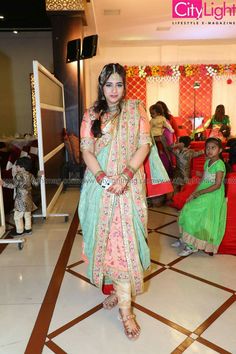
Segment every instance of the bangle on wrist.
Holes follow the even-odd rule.
[[[95,178],[102,172],[104,171],[101,170],[99,170],[94,174]]]
[[[104,177],[106,177],[106,175],[104,171],[100,170],[95,174],[95,178],[98,184],[101,184]]]
[[[131,180],[136,172],[136,170],[132,168],[132,167],[128,165],[122,172],[122,175],[126,176],[128,180]]]
[[[127,168],[133,172],[134,175],[137,171],[137,169],[134,169],[132,166],[128,165]]]

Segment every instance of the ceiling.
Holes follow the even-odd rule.
[[[232,42],[236,43],[236,16],[225,16],[223,20],[226,24],[208,24],[208,21],[215,21],[213,17],[202,18],[198,25],[193,19],[185,20],[187,24],[179,24],[177,20],[172,19],[172,0],[90,0],[87,4],[86,16],[88,21],[88,25],[86,34],[93,34],[98,33],[100,44],[112,46],[124,45],[131,46],[141,46],[156,45],[161,42],[166,44],[178,41],[189,43],[203,41]],[[0,21],[0,31],[7,31],[15,29],[27,31],[35,31],[42,30],[47,31],[51,30],[50,20],[47,15],[45,9],[45,0],[1,0],[0,5],[0,15],[4,15],[5,19]],[[212,7],[212,3],[216,6],[222,6],[224,0],[205,0],[208,11]],[[236,5],[236,0],[226,0],[225,3],[229,6]],[[227,24],[230,20],[233,24]],[[189,24],[191,21],[195,23]],[[202,21],[205,22],[203,26]]]
[[[235,23],[231,25],[224,24],[220,25],[214,24],[208,25],[208,21],[215,21],[214,17],[206,17],[201,19],[198,24],[176,24],[179,19],[172,19],[172,0],[92,0],[90,5],[93,9],[97,31],[100,40],[103,44],[114,45],[154,45],[158,42],[181,41],[200,41],[204,40],[221,41],[236,41],[236,10],[234,17],[227,16],[223,18],[225,22],[231,21]],[[205,0],[207,7],[208,15],[213,3],[215,7],[222,6],[224,1],[229,6],[236,5],[236,0]],[[120,14],[116,11],[113,12],[109,10],[120,10]],[[191,19],[187,19],[186,22],[194,21]],[[201,22],[204,21],[204,26]]]
[[[3,15],[5,19],[1,20],[0,18],[0,32],[4,31],[17,30],[31,31],[34,30],[51,30],[51,25],[50,20],[47,15],[45,9],[45,0],[1,0],[0,5],[0,16]]]

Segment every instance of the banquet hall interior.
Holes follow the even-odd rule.
[[[132,303],[142,331],[137,341],[130,341],[126,336],[116,308],[105,310],[102,305],[105,295],[89,281],[83,255],[82,234],[78,213],[82,177],[85,168],[79,148],[81,123],[84,111],[96,101],[98,76],[105,63],[119,63],[126,68],[126,98],[141,100],[149,115],[149,107],[159,101],[166,103],[173,118],[174,140],[186,134],[192,137],[191,147],[196,151],[204,149],[205,139],[212,133],[208,122],[214,113],[217,105],[223,104],[230,121],[230,136],[223,137],[223,145],[226,149],[229,140],[236,138],[236,5],[232,0],[196,1],[182,2],[182,8],[177,0],[111,0],[12,0],[0,3],[0,168],[2,180],[12,178],[12,165],[21,156],[30,156],[35,170],[43,170],[45,177],[33,192],[34,201],[38,208],[33,214],[32,234],[25,234],[19,238],[12,238],[14,198],[13,191],[0,186],[0,321],[1,327],[0,354],[89,354],[127,353],[144,354],[191,354],[236,353],[236,226],[235,222],[236,190],[236,170],[228,172],[226,180],[227,216],[225,234],[217,254],[211,256],[201,251],[182,258],[171,244],[179,238],[178,217],[184,201],[165,203],[162,196],[148,200],[148,243],[151,254],[151,266],[144,274],[144,293],[134,298]],[[203,169],[205,159],[202,155],[191,163],[191,177],[195,178]],[[203,13],[197,18],[187,14],[198,3],[204,4]],[[229,154],[225,148],[223,156],[228,162]]]

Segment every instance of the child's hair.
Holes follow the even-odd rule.
[[[221,149],[222,149],[222,141],[220,139],[213,137],[209,137],[205,142],[205,148],[209,142],[210,144],[211,142],[215,144]]]
[[[163,109],[163,113],[164,117],[168,120],[170,120],[171,116],[170,112],[166,104],[162,101],[158,101],[157,100],[156,105],[159,104],[161,105]]]
[[[32,169],[32,160],[28,157],[22,157],[18,159],[17,159],[15,164],[20,167],[23,167],[26,171],[30,172]]]
[[[219,148],[219,149],[223,150],[222,143],[223,142],[219,139],[214,137],[209,137],[205,142],[205,150],[207,145],[207,144],[212,142],[212,143],[216,144]],[[225,163],[222,153],[222,150],[219,154],[219,158]]]
[[[163,108],[161,104],[156,104],[155,107],[155,111],[156,111],[158,115],[162,115],[162,117],[164,113]]]
[[[156,113],[156,108],[154,107],[156,107],[154,103],[153,106],[152,104],[149,108],[150,115],[154,110]]]
[[[191,142],[191,138],[188,136],[181,136],[179,139],[179,143],[183,143],[185,147],[188,147],[189,146]]]
[[[149,109],[150,113],[151,115],[153,111],[158,115],[162,115],[164,114],[162,106],[159,104],[153,104],[155,105],[151,105]]]

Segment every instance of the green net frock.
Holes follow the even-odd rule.
[[[178,221],[180,228],[182,239],[184,242],[206,252],[211,252],[216,253],[224,235],[226,223],[226,200],[225,196],[224,183],[222,183],[220,188],[212,192],[204,194],[186,203],[182,210]],[[202,180],[197,189],[198,191],[209,187],[215,183],[216,172],[223,171],[225,177],[225,166],[223,160],[216,160],[209,168],[209,160],[207,160],[204,165],[204,175]]]

